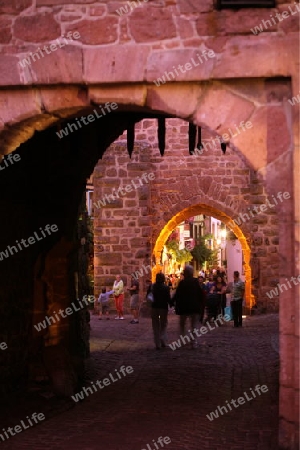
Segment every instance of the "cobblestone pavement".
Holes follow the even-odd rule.
[[[141,318],[139,324],[131,325],[127,316],[125,321],[109,320],[98,321],[96,316],[91,317],[91,358],[88,364],[88,378],[84,386],[91,386],[91,381],[101,380],[111,373],[117,376],[115,370],[123,365],[132,366],[133,372],[88,396],[85,400],[78,403],[72,402],[72,408],[49,418],[45,410],[46,420],[1,443],[2,450],[63,450],[67,449],[82,450],[156,450],[162,448],[160,444],[154,444],[160,436],[171,438],[171,443],[162,445],[169,450],[203,450],[207,449],[252,450],[276,450],[278,427],[278,371],[279,365],[278,342],[278,314],[264,315],[245,319],[243,328],[233,328],[231,321],[199,338],[199,347],[193,350],[188,344],[174,351],[168,347],[158,351],[154,349],[150,318]],[[211,421],[205,416],[230,401],[244,395],[244,391],[252,399]],[[178,338],[178,317],[169,314],[169,343]],[[268,386],[268,392],[254,398],[249,391],[259,384]],[[20,422],[10,417],[10,426],[15,426]],[[26,414],[31,415],[34,411],[28,409]],[[42,405],[36,413],[43,412]]]

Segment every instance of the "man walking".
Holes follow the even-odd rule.
[[[175,308],[176,314],[180,316],[180,331],[181,335],[185,335],[185,324],[188,317],[190,318],[191,331],[197,327],[199,321],[199,317],[203,311],[204,303],[204,295],[197,279],[193,277],[193,267],[189,265],[185,267],[183,274],[184,279],[179,282],[176,292],[172,300],[175,304]],[[197,347],[197,342],[195,338],[192,344],[193,349]]]
[[[157,273],[156,276],[156,282],[149,288],[149,292],[152,292],[153,296],[153,301],[151,305],[152,309],[151,313],[152,321],[152,326],[154,338],[155,345],[157,350],[161,348],[165,348],[166,346],[167,335],[166,332],[168,321],[168,306],[172,304],[170,295],[170,291],[169,287],[165,283],[165,277],[163,273]]]
[[[133,318],[130,323],[131,324],[138,324],[139,322],[138,318],[139,308],[139,281],[132,276],[131,281],[131,287],[127,289],[129,290],[131,295],[130,300],[130,307],[133,317]]]
[[[238,271],[234,271],[234,280],[232,286],[232,297],[231,306],[234,323],[234,327],[242,327],[242,309],[243,299],[245,291],[245,283],[239,278],[239,274],[240,275]]]

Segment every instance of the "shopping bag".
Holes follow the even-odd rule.
[[[230,317],[229,321],[230,320],[233,320],[233,318],[231,306],[228,306],[224,308],[224,315],[226,315]]]

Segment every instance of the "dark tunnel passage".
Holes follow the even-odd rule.
[[[122,132],[137,120],[141,120],[141,115],[132,117],[131,113],[117,113],[103,118],[100,127],[97,121],[59,140],[56,126],[36,133],[33,137],[18,147],[13,154],[20,157],[4,160],[0,179],[2,222],[2,232],[0,236],[0,289],[1,293],[0,342],[7,342],[7,352],[1,352],[0,386],[3,395],[24,389],[28,381],[38,376],[48,376],[56,393],[66,395],[75,389],[83,375],[83,360],[89,352],[88,332],[85,311],[81,312],[38,333],[33,327],[33,323],[39,322],[49,310],[68,306],[77,298],[81,298],[86,294],[84,286],[78,280],[78,252],[81,246],[80,239],[85,230],[78,232],[78,218],[87,180],[106,149]],[[45,231],[48,224],[56,232]]]

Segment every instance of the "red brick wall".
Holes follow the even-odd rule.
[[[208,208],[222,220],[222,215],[232,220],[241,218],[240,213],[248,214],[250,220],[241,220],[240,228],[251,250],[252,282],[252,292],[260,308],[270,312],[278,310],[278,296],[270,300],[266,294],[279,282],[279,240],[278,217],[281,211],[270,207],[263,213],[251,215],[249,210],[273,200],[266,188],[266,183],[262,177],[254,171],[239,151],[229,148],[224,156],[218,143],[214,148],[206,147],[202,155],[188,155],[188,123],[179,119],[167,119],[166,148],[164,156],[160,156],[157,143],[157,124],[155,120],[146,119],[136,126],[136,146],[130,161],[126,147],[126,133],[106,151],[105,155],[98,163],[94,172],[94,204],[103,199],[107,195],[115,193],[119,186],[130,185],[133,181],[138,185],[138,178],[143,174],[153,173],[154,178],[137,189],[119,196],[115,201],[94,209],[95,223],[95,284],[96,292],[100,292],[101,287],[113,284],[115,273],[121,273],[126,281],[130,283],[130,275],[153,261],[153,250],[162,228],[177,214],[186,208],[194,208],[190,215],[195,215],[195,206],[199,214]],[[210,132],[202,131],[203,144],[209,142]],[[150,277],[149,272],[140,278],[143,282]],[[278,191],[283,189],[278,183]]]

